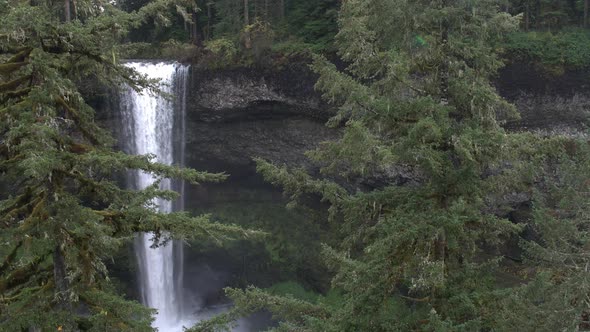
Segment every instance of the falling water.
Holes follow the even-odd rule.
[[[159,79],[161,83],[161,90],[170,96],[177,96],[176,100],[170,100],[163,96],[153,94],[146,91],[139,93],[128,87],[121,94],[121,113],[123,117],[125,139],[128,152],[135,154],[152,154],[156,156],[156,161],[167,164],[183,165],[184,161],[184,113],[188,67],[175,63],[157,63],[129,62],[128,66],[151,78]],[[151,234],[138,234],[135,245],[139,266],[140,289],[143,304],[159,310],[154,324],[161,332],[182,330],[178,327],[183,316],[182,281],[183,268],[182,243],[176,242],[157,248],[151,248]],[[139,190],[153,184],[154,179],[151,175],[141,172],[135,172],[131,176],[131,185]],[[175,202],[159,199],[155,201],[161,212],[166,213],[183,208],[182,198]],[[173,189],[183,194],[185,184],[164,179],[160,185],[160,189]]]

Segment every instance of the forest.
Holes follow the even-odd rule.
[[[590,0],[29,0],[0,0],[0,332],[91,331],[158,331],[163,332],[270,331],[589,331],[590,323]]]

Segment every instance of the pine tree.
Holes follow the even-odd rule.
[[[239,316],[265,308],[273,312],[280,321],[279,331],[460,331],[474,331],[492,327],[493,316],[489,309],[494,308],[497,300],[495,277],[501,258],[494,249],[502,240],[517,233],[518,227],[491,212],[489,198],[519,184],[507,183],[502,166],[508,155],[505,147],[512,141],[496,120],[497,113],[513,114],[514,108],[498,96],[489,80],[502,65],[495,48],[497,41],[517,26],[517,19],[498,10],[498,1],[461,1],[347,0],[342,3],[336,40],[338,51],[347,68],[343,71],[319,56],[312,67],[320,76],[316,86],[339,110],[329,125],[343,126],[343,139],[325,144],[308,155],[322,167],[323,179],[313,178],[302,170],[291,170],[258,160],[258,169],[271,183],[282,186],[294,201],[305,194],[320,194],[331,206],[332,222],[339,222],[343,235],[341,247],[325,247],[324,254],[327,265],[336,272],[331,286],[342,295],[338,304],[322,301],[311,303],[269,295],[257,289],[227,291],[238,307],[214,321],[195,326],[194,331],[208,331]],[[388,185],[370,190],[354,189],[354,178],[387,177]]]
[[[497,330],[546,331],[583,331],[590,328],[590,281],[588,274],[590,263],[590,216],[589,212],[590,146],[587,140],[559,136],[541,139],[532,135],[524,135],[519,151],[522,157],[535,161],[529,164],[529,175],[538,184],[533,192],[533,207],[528,226],[530,235],[521,239],[522,259],[517,275],[519,279],[519,286],[507,291],[499,304],[495,322]]]
[[[160,245],[172,237],[181,236],[189,238],[212,237],[221,240],[250,234],[238,228],[209,222],[207,216],[192,217],[185,213],[159,214],[153,202],[155,197],[175,199],[176,193],[160,190],[157,183],[164,178],[181,178],[193,183],[223,180],[224,174],[210,174],[155,163],[152,156],[130,156],[113,150],[113,138],[94,121],[94,111],[85,101],[79,89],[82,81],[92,80],[113,88],[126,84],[137,88],[150,87],[155,90],[155,84],[117,62],[118,43],[128,29],[154,18],[165,24],[169,6],[186,4],[169,1],[155,1],[133,13],[125,13],[104,2],[77,3],[77,14],[69,20],[52,1],[14,2],[0,3],[0,175],[6,191],[0,197],[0,331],[21,331],[33,327],[49,331],[151,331],[152,310],[127,300],[113,291],[105,264],[117,249],[137,232],[154,232],[155,245]],[[117,185],[116,176],[129,170],[140,170],[151,173],[158,179],[154,185],[140,191],[127,190]]]

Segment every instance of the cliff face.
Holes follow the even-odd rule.
[[[187,166],[214,171],[225,171],[236,176],[253,174],[253,157],[261,157],[274,163],[297,167],[301,166],[314,169],[303,153],[314,148],[321,142],[339,137],[339,130],[327,128],[324,124],[333,112],[333,107],[323,101],[320,94],[313,89],[317,78],[305,64],[294,64],[283,69],[270,71],[244,68],[212,71],[195,68],[191,69],[186,109],[187,113]],[[571,71],[557,77],[544,74],[527,65],[513,63],[502,70],[495,81],[500,94],[516,105],[521,117],[519,120],[509,120],[503,125],[510,131],[530,130],[548,134],[565,134],[570,136],[587,137],[590,115],[590,74],[586,71]],[[115,131],[115,136],[122,138],[117,129],[119,125],[117,94],[107,89],[90,90],[88,100],[99,110],[97,120]]]
[[[240,69],[224,71],[212,71],[193,69],[190,78],[190,86],[187,98],[187,165],[214,171],[226,171],[236,176],[252,173],[253,157],[260,157],[278,164],[286,164],[292,166],[313,167],[304,156],[304,152],[313,148],[323,141],[336,138],[338,134],[336,130],[327,128],[324,124],[330,114],[330,106],[324,103],[313,88],[316,78],[304,64],[273,72],[262,72],[251,69]]]
[[[327,128],[323,125],[332,113],[331,106],[322,101],[320,94],[313,89],[317,77],[302,63],[281,70],[264,72],[253,69],[239,69],[215,71],[192,69],[189,94],[187,98],[187,142],[188,162],[190,166],[212,170],[225,170],[234,174],[248,173],[252,171],[252,157],[261,157],[275,163],[296,166],[313,167],[302,153],[315,147],[318,143],[338,136],[337,130]],[[567,72],[558,77],[552,77],[523,64],[512,64],[502,70],[495,81],[500,94],[516,105],[521,117],[517,120],[509,120],[503,125],[510,131],[530,130],[548,134],[564,134],[572,136],[586,136],[590,115],[590,75],[586,72]]]
[[[315,91],[314,86],[317,76],[304,64],[297,64],[292,67],[269,71],[245,68],[215,71],[192,68],[190,81],[190,91],[187,102],[188,107],[198,120],[206,122],[217,122],[243,118],[266,118],[274,116],[300,115],[321,120],[325,120],[329,115],[326,105]]]
[[[516,63],[505,67],[499,74],[496,84],[499,93],[515,105],[522,119],[509,121],[504,126],[509,130],[529,130],[536,131],[546,134],[562,134],[570,136],[580,136],[587,137],[587,130],[590,123],[590,74],[586,71],[567,71],[558,77],[537,70],[529,65]]]

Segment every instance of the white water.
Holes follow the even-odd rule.
[[[122,138],[127,152],[134,154],[154,154],[158,162],[184,166],[185,127],[188,67],[175,63],[128,62],[128,66],[149,77],[159,79],[162,84],[161,90],[175,99],[169,99],[143,91],[139,94],[127,86],[120,94],[120,109],[122,117]],[[160,332],[181,332],[184,326],[189,327],[201,320],[210,318],[227,310],[227,306],[203,308],[202,303],[189,295],[188,299],[183,287],[184,261],[182,243],[178,241],[170,242],[165,247],[151,248],[151,234],[138,234],[135,244],[135,249],[139,265],[139,278],[141,299],[143,304],[159,310],[153,325]],[[160,183],[160,189],[173,189],[181,194],[181,199],[175,202],[157,199],[154,203],[158,205],[160,212],[166,213],[184,209],[184,182],[165,180]],[[154,178],[147,173],[135,172],[129,175],[132,188],[141,189],[153,184]],[[236,332],[250,331],[249,322],[243,318],[232,331]],[[185,301],[190,308],[182,308]]]
[[[127,87],[121,94],[121,109],[123,117],[127,148],[132,154],[154,154],[158,162],[169,164],[183,164],[184,154],[184,108],[188,67],[173,63],[152,63],[130,62],[128,66],[149,77],[158,79],[162,82],[161,90],[170,95],[179,97],[177,102],[143,91],[139,93]],[[169,243],[158,248],[151,248],[151,234],[139,234],[136,241],[136,252],[139,264],[140,289],[143,303],[158,310],[154,326],[161,332],[181,332],[184,319],[182,304],[183,262],[181,243]],[[153,184],[154,179],[151,175],[141,172],[135,172],[132,176],[132,185],[138,190]],[[174,204],[169,201],[157,199],[156,203],[160,212],[167,213],[183,208],[182,199]],[[183,183],[174,184],[169,180],[163,180],[160,185],[160,189],[174,189],[183,193]],[[175,108],[180,111],[175,113]]]

